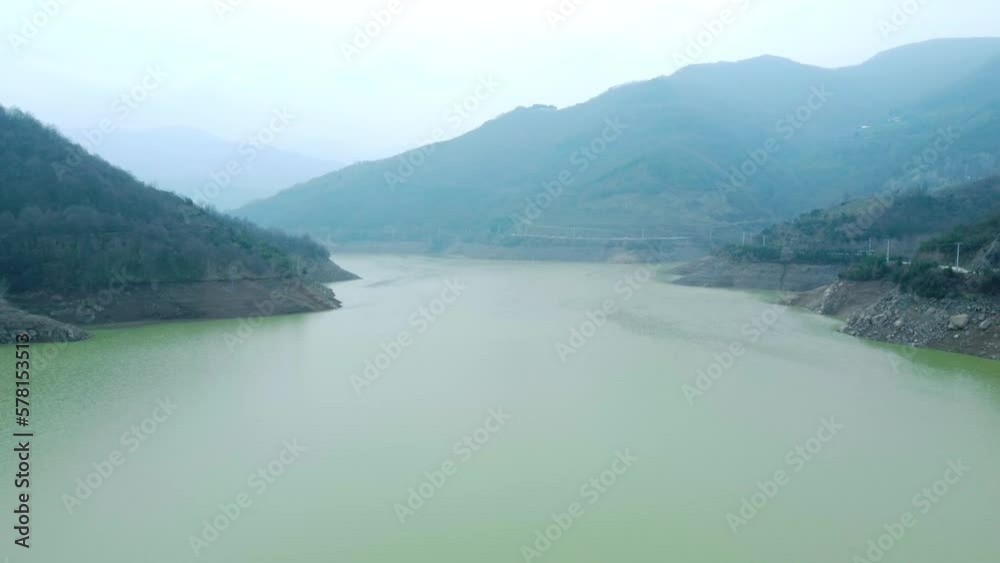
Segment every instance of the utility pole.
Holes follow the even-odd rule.
[[[890,261],[890,247],[891,239],[887,240],[886,261],[887,265]]]
[[[957,269],[959,268],[960,258],[960,252],[962,243],[958,242],[960,243],[957,243],[955,268]]]
[[[763,239],[762,240],[762,247],[766,247],[766,235],[762,235]]]
[[[871,255],[873,251],[873,237],[870,237],[869,241],[869,245],[868,254]]]
[[[743,232],[742,235],[742,241],[741,246],[745,246],[746,242],[746,232]]]

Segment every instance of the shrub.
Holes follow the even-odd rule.
[[[1000,295],[1000,272],[989,272],[991,273],[986,273],[977,279],[975,286],[976,291],[988,295]]]
[[[842,279],[853,281],[869,281],[883,279],[887,277],[891,271],[890,267],[883,259],[874,257],[868,257],[863,260],[853,264],[838,275]]]
[[[896,271],[894,279],[900,286],[903,291],[908,291],[920,296],[937,299],[954,296],[959,294],[964,283],[963,277],[950,268],[942,268],[936,263],[925,261],[919,261]]]

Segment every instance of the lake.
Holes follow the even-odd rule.
[[[342,255],[337,262],[365,279],[334,286],[343,310],[290,317],[163,324],[98,330],[91,341],[68,345],[34,345],[31,396],[31,557],[8,543],[10,561],[178,562],[542,562],[835,563],[880,560],[912,563],[993,563],[1000,560],[1000,362],[865,342],[837,333],[837,321],[772,304],[778,296],[674,286],[653,266]],[[2,463],[8,477],[8,502],[14,503],[12,439],[7,435]],[[11,421],[13,383],[2,400]],[[13,347],[2,350],[13,365]]]

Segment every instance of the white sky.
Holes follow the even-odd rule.
[[[562,4],[574,6],[574,0],[400,0],[399,14],[348,64],[341,46],[353,40],[356,28],[370,22],[372,11],[386,9],[391,0],[330,1],[282,0],[2,0],[0,14],[0,104],[23,108],[63,129],[95,128],[102,118],[114,117],[113,100],[140,83],[149,65],[158,65],[169,77],[119,125],[128,128],[193,126],[235,140],[266,126],[274,109],[284,107],[296,117],[291,127],[277,138],[276,145],[310,155],[345,161],[383,157],[420,144],[439,127],[451,138],[519,105],[542,103],[564,106],[582,102],[614,85],[673,73],[675,55],[727,7],[734,15],[695,62],[743,59],[767,53],[822,66],[854,65],[887,48],[936,37],[1000,36],[1000,8],[994,0],[576,0],[575,12],[553,30],[546,13]],[[501,87],[459,125],[444,116],[447,108],[474,93],[479,79],[492,75]],[[50,1],[61,10],[31,38],[24,34],[22,18],[35,16]],[[896,32],[884,37],[878,24],[906,3],[919,7]],[[226,1],[237,6],[221,18],[216,6]]]

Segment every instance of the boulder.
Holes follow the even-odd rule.
[[[969,322],[969,315],[965,314],[952,316],[949,320],[949,330],[964,330]]]
[[[991,328],[993,324],[993,323],[992,319],[987,319],[982,322],[979,327],[982,330],[987,330]]]

